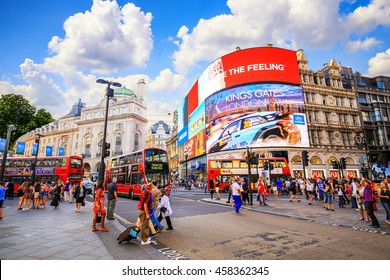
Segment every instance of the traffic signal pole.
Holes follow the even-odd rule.
[[[250,197],[250,204],[252,207],[253,203],[253,197],[251,183],[251,156],[253,156],[254,155],[249,153],[249,148],[247,145],[247,156],[248,172],[248,186]]]

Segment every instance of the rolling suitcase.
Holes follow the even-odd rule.
[[[129,227],[118,236],[117,241],[118,239],[118,244],[120,244],[124,241],[131,241],[132,239],[136,239],[139,232],[140,232],[140,228],[136,226],[132,226],[130,227]]]

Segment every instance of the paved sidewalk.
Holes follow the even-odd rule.
[[[390,234],[390,225],[385,222],[386,214],[384,209],[380,203],[377,203],[378,210],[376,213],[378,220],[381,226],[381,230],[376,230],[368,226],[371,223],[359,220],[360,216],[359,211],[352,209],[350,204],[345,205],[344,208],[339,208],[337,200],[335,206],[335,211],[326,211],[322,202],[314,201],[313,205],[308,205],[308,201],[301,195],[301,202],[293,201],[293,203],[289,202],[289,197],[285,196],[279,196],[278,200],[274,200],[272,195],[266,199],[268,206],[261,207],[256,200],[257,194],[253,194],[253,206],[247,204],[243,204],[242,209],[287,217],[295,219],[303,219],[314,223],[327,224],[333,226],[339,226],[352,228],[357,230],[366,231],[382,234]],[[201,199],[204,202],[225,205],[231,208],[230,204],[226,203],[227,199],[226,197],[221,197],[221,200],[206,198]]]
[[[45,209],[31,209],[24,211],[17,210],[17,197],[12,200],[5,200],[3,206],[3,218],[0,222],[0,260],[7,260],[100,260],[123,260],[130,259],[139,260],[168,259],[151,246],[141,246],[139,241],[126,242],[119,245],[116,240],[117,236],[125,229],[118,221],[106,221],[106,225],[109,229],[109,232],[91,232],[93,213],[92,203],[86,201],[86,204],[79,213],[75,211],[75,204],[70,204],[66,202],[61,202],[59,210],[49,205]],[[52,202],[48,201],[47,206]]]

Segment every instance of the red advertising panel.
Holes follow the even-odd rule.
[[[196,81],[196,82],[188,94],[188,116],[190,116],[194,110],[198,107],[198,81]]]
[[[198,105],[209,96],[217,91],[227,88],[242,84],[258,82],[279,82],[298,85],[300,84],[300,80],[296,55],[296,51],[270,47],[253,48],[237,51],[224,56],[211,63],[202,74],[198,81]]]

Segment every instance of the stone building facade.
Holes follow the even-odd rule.
[[[52,123],[31,131],[20,137],[17,141],[26,142],[25,156],[32,156],[32,148],[37,134],[40,134],[40,141],[39,156],[45,156],[46,146],[53,146],[53,155],[57,155],[59,146],[65,148],[65,155],[80,155],[84,157],[84,168],[86,172],[97,172],[100,163],[101,149],[98,144],[102,140],[103,136],[105,109],[106,100],[103,100],[95,106],[87,107],[80,100],[73,107],[71,112]],[[110,150],[111,156],[128,153],[144,148],[146,139],[147,109],[143,103],[143,94],[144,80],[138,81],[138,93],[136,94],[132,91],[125,88],[116,89],[114,92],[114,97],[110,99],[109,106],[107,129],[107,137],[106,141],[111,145]]]
[[[300,73],[301,83],[305,100],[305,109],[308,125],[310,143],[310,147],[308,150],[310,163],[306,171],[306,177],[332,177],[340,175],[337,169],[333,169],[332,161],[340,162],[340,158],[346,158],[347,168],[342,175],[346,177],[353,177],[360,176],[360,159],[365,156],[365,151],[357,146],[354,139],[356,135],[362,134],[362,124],[360,119],[358,101],[353,85],[343,83],[343,78],[339,64],[333,59],[320,70],[316,72],[309,70],[307,66],[308,61],[302,50],[298,50],[297,55],[298,65]],[[289,161],[292,172],[295,176],[302,176],[302,160],[300,151],[289,151]]]

